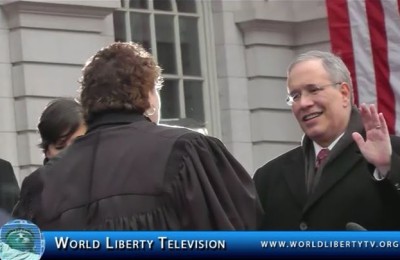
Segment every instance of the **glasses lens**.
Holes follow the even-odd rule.
[[[293,102],[293,99],[289,94],[286,99],[286,102],[288,106],[292,106]]]

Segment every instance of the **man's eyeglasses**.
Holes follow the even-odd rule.
[[[326,87],[341,84],[341,82],[337,82],[335,83],[331,83],[324,85],[320,85],[320,86],[313,84],[309,84],[305,86],[302,90],[294,91],[288,94],[287,99],[286,97],[286,102],[288,106],[292,106],[292,105],[300,100],[303,94],[302,92],[305,92],[307,96],[315,96]]]

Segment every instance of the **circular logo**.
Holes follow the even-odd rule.
[[[45,248],[45,241],[43,236],[40,230],[36,225],[31,222],[24,220],[17,219],[8,222],[1,228],[0,233],[0,258],[3,260],[19,259],[34,260],[39,260],[43,253]]]

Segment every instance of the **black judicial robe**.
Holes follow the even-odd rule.
[[[77,139],[63,154],[61,158],[57,158],[38,170],[22,189],[20,205],[15,215],[22,214],[32,219],[41,229],[48,230],[249,230],[257,228],[257,222],[262,212],[254,185],[250,176],[218,139],[206,136],[187,129],[157,125],[138,114],[113,112],[97,116],[90,124],[86,135]]]

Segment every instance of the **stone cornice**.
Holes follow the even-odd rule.
[[[81,4],[77,1],[71,1],[69,4],[64,1],[51,2],[49,1],[45,2],[36,0],[25,0],[21,1],[6,1],[1,3],[6,15],[9,29],[22,28],[28,28],[47,29],[73,31],[102,32],[103,28],[101,22],[117,8],[119,7],[119,2],[115,1],[82,1],[87,4]],[[100,5],[100,3],[104,3],[104,5]]]
[[[97,3],[107,3],[107,5],[95,5],[93,1],[81,1],[84,3],[80,5],[78,1],[70,1],[69,3],[66,1],[62,1],[52,2],[48,1],[44,2],[40,1],[28,1],[25,0],[21,1],[6,1],[1,4],[7,13],[13,12],[14,13],[28,13],[48,15],[59,15],[88,17],[92,17],[101,18],[106,16],[112,12],[120,6],[115,3],[120,3],[116,1],[97,1]],[[113,3],[112,5],[109,3]]]

